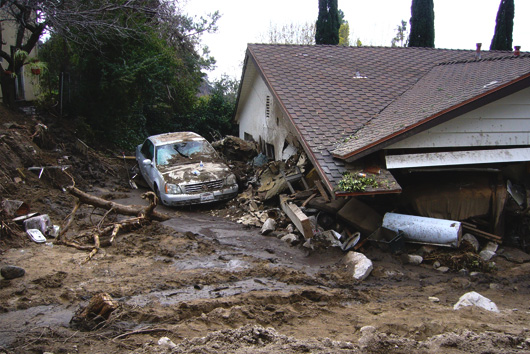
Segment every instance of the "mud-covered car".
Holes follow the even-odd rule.
[[[175,132],[151,136],[146,139],[144,143],[138,146],[136,150],[136,158],[142,176],[157,195],[163,204],[169,206],[174,206],[205,203],[231,199],[237,195],[238,187],[235,175],[231,171],[208,141],[198,134],[191,132]]]

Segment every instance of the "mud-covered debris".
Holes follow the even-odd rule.
[[[12,200],[4,199],[1,203],[1,209],[2,207],[1,213],[9,218],[14,217],[22,216],[23,215],[27,215],[30,211],[29,205],[22,201],[16,200]]]
[[[476,237],[469,233],[466,233],[462,238],[462,242],[465,242],[470,244],[473,248],[475,252],[478,252],[480,245]]]
[[[108,320],[113,311],[114,311],[118,308],[118,304],[112,298],[108,293],[98,293],[91,298],[87,306],[78,310],[72,318],[70,322],[73,327],[90,330],[94,329],[100,323]]]
[[[213,142],[212,145],[214,148],[229,160],[234,161],[249,161],[258,155],[258,148],[256,143],[252,141],[247,141],[235,136],[226,136],[221,140]]]

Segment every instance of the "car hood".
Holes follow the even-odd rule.
[[[201,164],[200,162],[194,162],[180,165],[164,166],[158,167],[166,182],[175,184],[184,183],[197,183],[218,180],[224,179],[231,174],[231,171],[227,165],[221,162],[205,162]]]

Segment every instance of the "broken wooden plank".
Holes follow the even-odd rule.
[[[480,230],[477,228],[473,226],[471,226],[467,223],[463,224],[462,224],[464,231],[474,235],[477,236],[482,237],[500,244],[502,243],[502,237]]]
[[[316,186],[321,195],[325,200],[326,202],[330,202],[330,201],[329,197],[320,180],[315,180],[314,183]]]
[[[313,237],[313,233],[312,229],[311,224],[308,218],[297,205],[291,202],[287,196],[281,194],[280,199],[280,204],[282,209],[289,218],[293,223],[297,229],[301,232],[304,238],[308,239]]]

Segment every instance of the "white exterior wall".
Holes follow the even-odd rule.
[[[387,149],[425,148],[450,147],[510,146],[530,145],[530,87],[516,93],[489,104],[425,131],[403,140],[386,148]]]
[[[289,134],[289,129],[286,123],[279,105],[275,102],[273,97],[262,78],[256,74],[254,81],[251,85],[252,89],[247,94],[244,104],[240,107],[239,116],[239,138],[244,139],[246,133],[252,135],[253,139],[257,142],[263,141],[274,146],[275,156],[275,160],[280,160],[286,139]],[[269,97],[269,113],[267,118],[267,97]]]
[[[34,101],[40,92],[39,87],[39,76],[31,74],[30,68],[26,65],[22,68],[23,78],[23,96],[26,101]],[[8,21],[6,21],[0,24],[2,33],[2,38],[4,41],[3,50],[8,53],[10,52],[10,47],[15,44],[16,32],[17,28],[13,24]],[[37,46],[28,54],[28,59],[37,57],[38,51],[38,46]],[[3,58],[0,62],[1,68],[7,69],[8,64]],[[0,98],[2,98],[2,93],[0,89]]]

